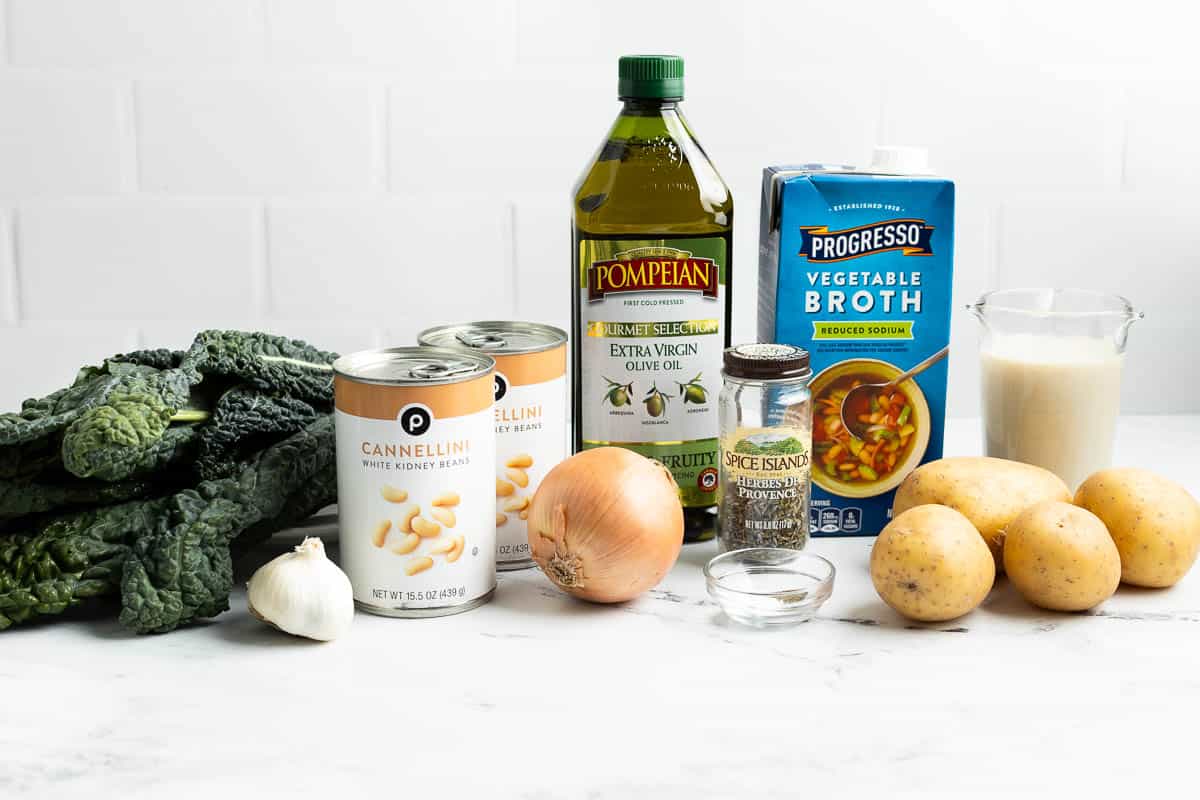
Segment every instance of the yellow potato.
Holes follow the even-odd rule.
[[[987,457],[953,457],[930,462],[915,469],[897,489],[892,508],[894,517],[915,506],[932,503],[948,506],[964,514],[982,536],[992,553],[997,571],[1003,568],[1002,553],[1003,537],[1006,526],[1028,507],[1045,500],[1072,501],[1070,489],[1060,478],[1047,470],[1019,462]]]
[[[1146,587],[1166,587],[1174,585],[1190,570],[1200,550],[1200,504],[1180,485],[1151,471],[1134,468],[1113,468],[1094,473],[1081,484],[1075,496],[1075,503],[1096,515],[1106,526],[1120,554],[1122,580],[1129,584]]]
[[[909,509],[892,520],[877,537],[871,552],[870,567],[872,581],[881,598],[898,613],[918,621],[945,621],[964,615],[978,606],[988,594],[995,580],[995,565],[987,547],[976,529],[964,515],[945,506],[928,504]]]
[[[1056,611],[1080,611],[1092,608],[1112,596],[1120,583],[1121,565],[1119,553],[1104,523],[1096,516],[1083,508],[1059,501],[1045,501],[1026,509],[1007,527],[1003,548],[1005,572],[1018,591],[1033,605]]]

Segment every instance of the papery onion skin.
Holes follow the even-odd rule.
[[[560,463],[545,477],[534,496],[528,515],[528,537],[533,560],[560,589],[576,597],[601,604],[631,600],[657,584],[674,565],[683,544],[684,520],[677,485],[670,472],[658,462],[624,448],[606,447],[585,450]]]

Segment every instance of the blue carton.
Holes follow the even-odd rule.
[[[760,341],[798,345],[811,351],[814,418],[812,468],[811,532],[815,536],[876,535],[889,521],[896,486],[918,465],[942,457],[953,271],[954,184],[947,179],[814,165],[769,167],[764,170],[760,242],[758,320]],[[918,374],[889,389],[862,388],[887,383],[927,360],[931,362]]]

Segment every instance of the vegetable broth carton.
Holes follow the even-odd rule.
[[[811,351],[814,419],[810,527],[815,536],[876,535],[889,522],[895,488],[917,465],[942,457],[953,263],[954,184],[926,174],[924,152],[910,148],[878,148],[871,168],[813,165],[768,167],[764,170],[761,215],[758,311],[759,341],[798,345]],[[895,381],[919,366],[919,374]]]

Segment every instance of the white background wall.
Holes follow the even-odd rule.
[[[0,29],[0,410],[65,383],[82,363],[137,346],[183,346],[201,326],[268,328],[339,350],[408,342],[422,326],[445,321],[512,316],[566,323],[569,189],[616,113],[616,57],[625,52],[678,52],[687,58],[688,118],[736,195],[736,337],[753,336],[759,178],[764,164],[786,161],[862,162],[876,141],[928,145],[938,169],[959,181],[956,302],[995,286],[1078,285],[1125,293],[1148,314],[1131,335],[1124,410],[1132,412],[1200,411],[1200,268],[1200,59],[1194,37],[1196,15],[1179,2],[965,2],[649,0],[479,2],[374,0],[6,0]],[[974,323],[958,311],[953,340],[951,414],[978,413]]]

